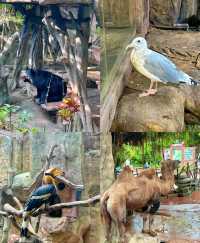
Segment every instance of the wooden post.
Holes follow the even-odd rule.
[[[29,40],[31,36],[31,24],[29,23],[27,23],[27,25],[23,27],[26,28],[26,33],[25,31],[22,35],[21,33],[19,45],[17,53],[16,60],[14,67],[13,75],[12,75],[13,77],[10,89],[18,88],[19,86],[19,79],[20,73],[22,69],[23,63],[27,63],[28,51],[28,46]]]

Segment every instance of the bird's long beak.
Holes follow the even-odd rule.
[[[84,185],[79,185],[75,184],[72,182],[68,180],[63,176],[56,176],[56,178],[65,184],[75,189],[78,189],[83,190],[84,189]]]

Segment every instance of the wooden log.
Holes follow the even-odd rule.
[[[106,133],[110,131],[115,114],[117,106],[119,99],[121,96],[125,86],[125,76],[129,74],[131,72],[131,68],[129,55],[125,52],[125,47],[127,42],[122,50],[121,55],[119,55],[112,69],[109,74],[105,79],[109,81],[108,85],[105,85],[102,90],[101,95],[101,130]]]

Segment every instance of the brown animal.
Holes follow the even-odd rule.
[[[146,169],[141,172],[140,171],[139,177],[144,176],[145,176],[150,179],[152,179],[155,175],[156,177],[156,170],[153,168],[149,168],[147,169]]]
[[[121,242],[125,242],[125,229],[127,210],[133,210],[135,211],[140,210],[148,206],[149,207],[159,200],[161,195],[167,195],[172,189],[174,185],[174,170],[177,168],[180,161],[171,160],[167,160],[162,162],[161,167],[162,179],[161,179],[153,175],[151,179],[144,175],[138,177],[134,177],[130,168],[126,166],[120,174],[117,179],[109,189],[102,195],[101,202],[101,213],[102,219],[106,227],[106,237],[109,242],[111,235],[110,236],[111,225],[113,221],[117,226],[119,231]],[[149,233],[151,233],[149,229]]]

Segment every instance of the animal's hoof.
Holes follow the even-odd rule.
[[[157,233],[154,231],[150,230],[149,232],[149,236],[150,235],[153,237],[157,236]]]

